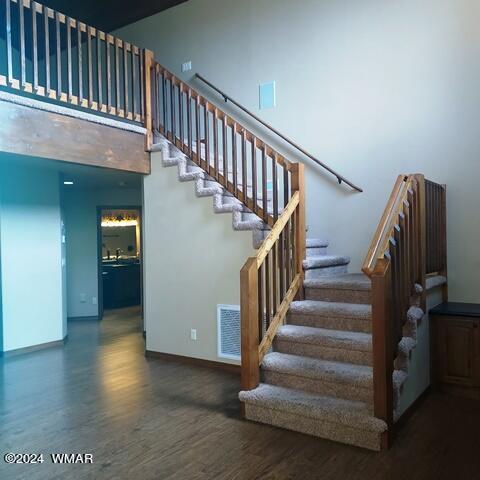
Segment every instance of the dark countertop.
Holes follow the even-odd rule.
[[[431,309],[429,313],[433,315],[453,316],[474,317],[480,317],[480,304],[467,303],[449,302],[445,302]]]

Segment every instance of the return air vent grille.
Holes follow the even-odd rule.
[[[218,352],[218,357],[234,360],[241,360],[240,326],[240,307],[235,305],[218,305],[217,308]]]

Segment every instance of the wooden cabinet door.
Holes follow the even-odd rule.
[[[438,350],[437,348],[439,371],[439,380],[442,382],[474,387],[480,386],[480,352],[479,321],[475,319],[457,319],[454,317],[445,317],[438,320],[437,324],[438,328]]]

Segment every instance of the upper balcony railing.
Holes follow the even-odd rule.
[[[4,0],[0,5],[0,86],[6,87],[107,115],[143,124],[145,120],[145,93],[144,50],[31,0]]]

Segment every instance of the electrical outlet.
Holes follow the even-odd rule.
[[[81,295],[80,293],[80,302],[82,303],[86,303],[86,294],[82,293]]]
[[[92,303],[93,305],[97,305],[98,304],[98,300],[97,297],[92,297]]]
[[[183,63],[181,69],[182,72],[186,72],[192,70],[192,62],[190,61]]]
[[[195,329],[191,329],[191,339],[192,341],[196,341],[197,339],[197,330]]]

